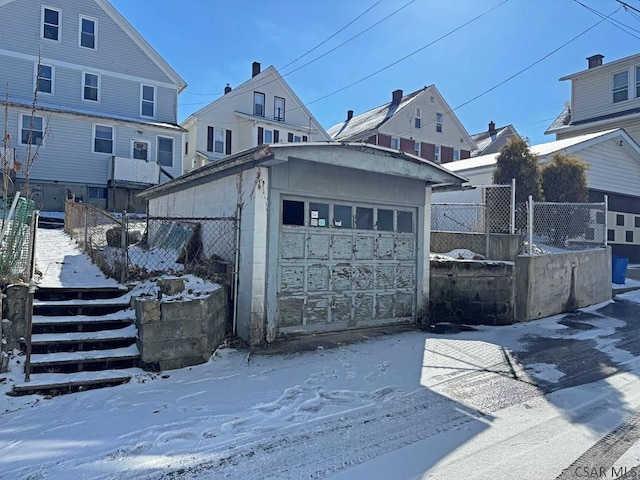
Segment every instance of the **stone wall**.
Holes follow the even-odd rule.
[[[476,325],[480,324],[495,325],[511,324],[515,321],[516,299],[515,283],[516,270],[513,262],[485,262],[460,260],[452,261],[435,260],[430,262],[429,323],[446,322]]]
[[[138,344],[143,368],[158,370],[174,369],[207,362],[214,349],[218,347],[225,337],[228,314],[228,301],[226,288],[219,288],[213,292],[190,299],[175,300],[152,297],[137,297],[132,299],[132,304],[136,314],[136,322],[138,330]]]

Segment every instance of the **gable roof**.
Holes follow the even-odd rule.
[[[272,65],[250,78],[226,94],[224,94],[212,102],[196,111],[187,117],[180,125],[184,125],[196,118],[204,115],[222,104],[232,98],[260,88],[271,83],[277,82],[285,91],[288,97],[292,99],[297,104],[295,108],[302,110],[305,117],[310,118],[313,125],[320,135],[327,140],[331,139],[325,130],[316,119],[274,66]],[[273,77],[269,81],[268,77]]]
[[[620,137],[625,140],[625,148],[629,148],[636,152],[637,159],[640,159],[640,146],[622,129],[618,128],[594,133],[587,134],[530,146],[530,151],[539,157],[546,157],[557,152],[561,152],[569,154],[587,147],[616,137]],[[448,169],[455,172],[463,172],[484,167],[491,167],[495,166],[499,153],[475,157],[445,164]]]
[[[328,142],[301,142],[282,144],[263,144],[226,157],[216,162],[208,164],[163,184],[157,185],[143,191],[137,196],[149,199],[197,185],[206,183],[235,174],[247,169],[259,166],[270,166],[285,162],[290,158],[308,160],[338,166],[422,180],[435,189],[459,188],[467,179],[434,162],[400,151],[380,146],[360,143]],[[362,154],[368,155],[367,161],[362,161]]]
[[[483,155],[484,152],[489,149],[494,142],[505,137],[509,137],[515,135],[519,136],[512,124],[496,128],[490,131],[489,130],[476,134],[471,135],[471,137],[477,146],[477,149],[471,152],[471,156],[478,156]]]
[[[635,54],[629,56],[606,63],[602,63],[601,65],[594,67],[585,69],[581,71],[561,77],[559,80],[562,81],[568,80],[572,80],[577,77],[597,72],[604,70],[615,69],[620,65],[626,62],[631,61],[640,61],[640,54]]]
[[[373,134],[389,120],[423,95],[428,93],[436,97],[443,108],[446,115],[452,119],[456,126],[462,133],[469,144],[475,145],[472,139],[453,111],[435,86],[433,84],[403,96],[398,104],[393,104],[393,102],[389,102],[330,127],[327,131],[332,138],[337,141],[344,141],[357,140],[361,139],[369,134]]]

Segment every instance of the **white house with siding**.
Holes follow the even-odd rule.
[[[24,190],[27,147],[38,154],[29,175],[31,196],[42,210],[61,210],[68,193],[87,202],[114,209],[134,209],[141,206],[134,192],[182,174],[182,129],[177,122],[177,97],[187,84],[106,0],[45,0],[41,2],[20,0],[0,0],[0,104],[9,103],[8,125],[4,126],[4,115],[0,120],[0,127],[8,132],[10,156],[23,165],[14,178],[18,188]],[[31,118],[31,106],[37,94],[35,115]]]
[[[429,298],[430,197],[433,189],[458,187],[467,180],[436,164],[396,150],[358,143],[317,142],[261,145],[221,159],[164,184],[147,189],[139,195],[149,200],[149,215],[199,220],[205,217],[237,217],[240,243],[236,294],[235,333],[252,344],[272,341],[280,336],[321,332],[412,322]],[[218,257],[222,254],[212,246],[205,254]]]
[[[262,72],[260,63],[254,62],[252,66],[252,78],[233,89],[228,85],[223,96],[189,116],[181,125],[187,130],[184,151],[184,169],[185,173],[222,158],[261,144],[330,141],[330,137],[274,67],[270,66]]]
[[[607,238],[614,254],[627,257],[634,261],[640,261],[640,192],[638,180],[640,176],[640,147],[622,128],[571,137],[530,147],[531,152],[537,155],[540,163],[544,164],[551,160],[555,153],[567,154],[578,158],[588,164],[586,175],[590,202],[602,202],[608,195]],[[452,171],[468,178],[471,184],[484,185],[493,183],[493,174],[499,153],[477,157],[445,165]]]

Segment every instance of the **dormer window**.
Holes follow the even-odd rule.
[[[628,71],[626,70],[613,74],[613,103],[617,103],[628,99],[628,87],[629,83],[628,76]]]
[[[254,104],[253,113],[254,115],[264,117],[265,115],[265,94],[258,92],[254,92]]]
[[[42,14],[42,38],[56,41],[60,41],[60,34],[61,14],[60,10],[47,7],[43,7]]]
[[[280,97],[275,96],[274,99],[274,120],[283,122],[285,119],[285,99]]]

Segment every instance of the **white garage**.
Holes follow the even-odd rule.
[[[428,297],[430,202],[432,188],[457,188],[467,180],[429,161],[387,148],[361,144],[321,143],[300,143],[261,146],[226,158],[143,193],[149,202],[149,214],[153,216],[183,215],[187,217],[223,216],[238,215],[240,228],[239,261],[235,324],[237,334],[253,345],[287,335],[343,330],[414,321],[417,312]]]

